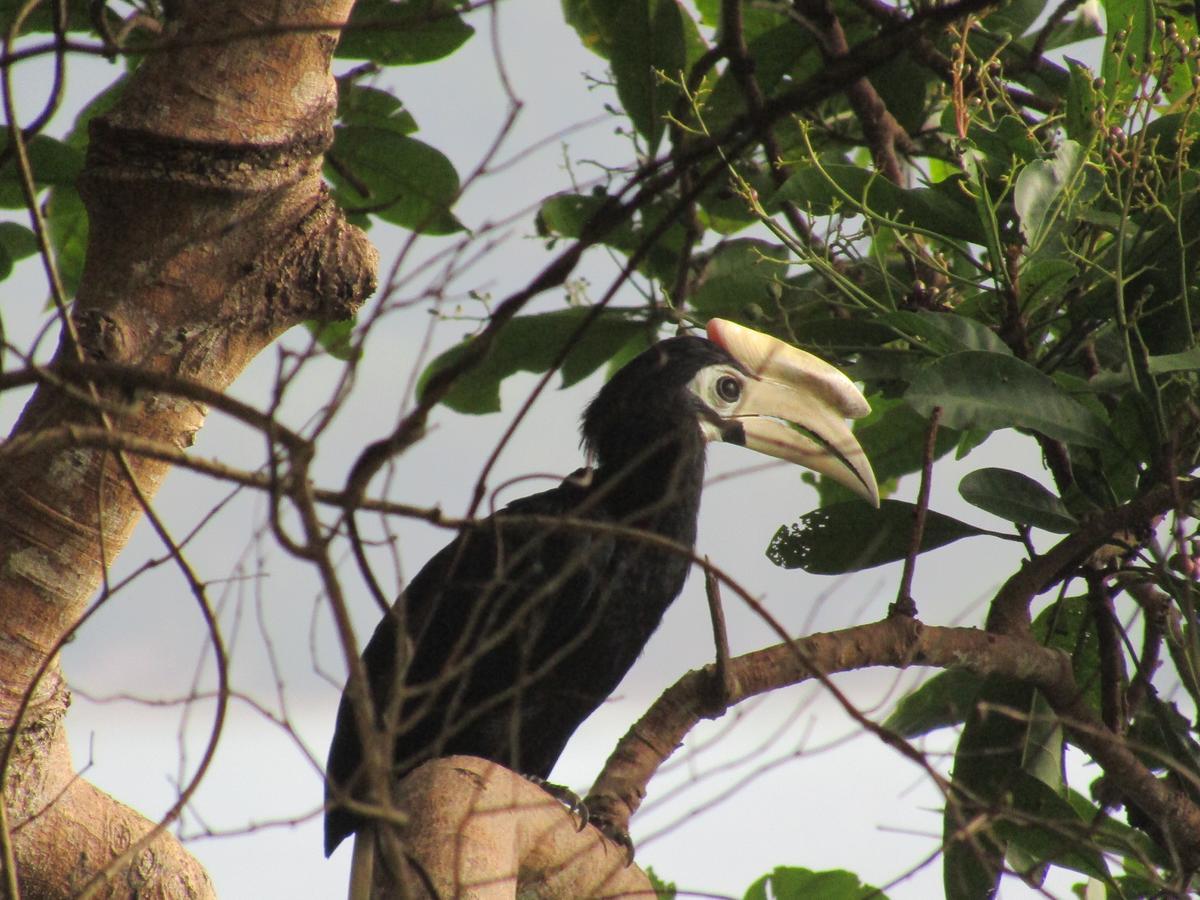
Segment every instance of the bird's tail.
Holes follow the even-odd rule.
[[[353,837],[354,843],[349,885],[348,900],[370,900],[375,860],[375,842],[374,829],[369,825],[363,825]]]

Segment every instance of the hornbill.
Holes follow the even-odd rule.
[[[877,506],[879,494],[870,464],[845,421],[870,411],[861,393],[841,371],[809,353],[731,322],[713,319],[706,336],[679,336],[659,342],[620,369],[589,404],[582,419],[582,442],[590,464],[547,491],[515,501],[489,518],[465,528],[423,567],[379,624],[362,654],[378,734],[393,742],[395,779],[433,757],[461,754],[480,756],[544,781],[573,732],[617,687],[682,587],[692,561],[683,552],[694,545],[707,441],[722,440],[802,465],[834,479]],[[361,741],[350,702],[343,694],[327,762],[325,850],[327,856],[365,821],[340,801],[364,796]]]

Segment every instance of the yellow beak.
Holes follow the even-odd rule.
[[[707,337],[735,358],[751,375],[730,418],[741,423],[747,448],[802,465],[835,480],[877,507],[879,503],[878,488],[869,460],[844,419],[865,417],[871,409],[863,395],[843,372],[821,359],[777,339],[725,320],[712,318],[707,325]]]

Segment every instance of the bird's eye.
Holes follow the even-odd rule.
[[[741,394],[741,384],[734,376],[726,375],[720,378],[716,383],[716,391],[718,396],[724,401],[728,403],[732,403],[738,400]]]

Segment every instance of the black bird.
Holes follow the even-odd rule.
[[[783,342],[723,320],[710,321],[707,339],[687,335],[662,341],[635,358],[612,377],[586,409],[580,429],[589,464],[553,489],[513,502],[492,517],[465,529],[425,565],[379,624],[362,654],[378,730],[394,742],[394,778],[432,758],[460,753],[482,757],[545,780],[572,733],[617,687],[683,586],[690,560],[666,543],[690,549],[695,539],[707,441],[722,440],[803,465],[833,478],[877,505],[877,489],[872,469],[844,419],[863,416],[870,408],[857,388],[836,368]],[[362,745],[350,703],[343,695],[327,763],[325,850],[327,856],[364,821],[338,801],[363,796]],[[637,528],[652,537],[648,541],[604,531],[604,525]],[[407,672],[397,672],[398,634],[406,634]]]

